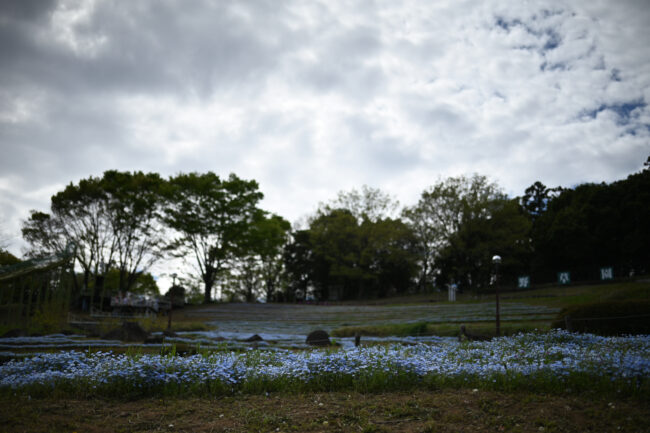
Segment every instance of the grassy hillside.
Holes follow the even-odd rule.
[[[532,307],[545,307],[557,310],[573,306],[606,301],[642,300],[646,301],[650,299],[650,280],[641,281],[569,286],[554,286],[537,289],[505,292],[500,295],[502,315],[501,320],[501,335],[510,335],[520,332],[549,329],[555,316],[536,317],[533,310],[530,314],[523,314],[515,316],[503,314],[512,305],[526,305]],[[495,334],[495,319],[483,320],[475,320],[474,305],[479,304],[495,305],[495,294],[478,296],[474,294],[458,294],[456,302],[448,302],[444,292],[430,294],[421,294],[391,298],[373,301],[376,305],[404,305],[428,303],[437,306],[443,306],[452,311],[467,311],[466,320],[473,332],[488,336]],[[422,335],[454,336],[459,334],[459,322],[456,317],[453,321],[435,320],[415,323],[362,326],[344,326],[333,330],[333,336],[346,337],[358,334],[371,336],[406,335],[416,336]]]

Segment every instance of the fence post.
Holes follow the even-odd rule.
[[[567,331],[571,331],[571,319],[569,315],[566,315],[565,318],[565,328]]]

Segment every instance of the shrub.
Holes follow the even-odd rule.
[[[592,333],[601,335],[650,334],[650,300],[631,300],[623,301],[611,300],[604,302],[599,302],[569,307],[562,310],[552,324],[553,328],[566,329],[573,332]]]

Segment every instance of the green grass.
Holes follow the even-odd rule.
[[[627,299],[631,297],[647,300],[650,296],[650,280],[640,281],[621,281],[592,284],[563,286],[551,285],[544,287],[525,290],[512,290],[502,291],[501,298],[505,300],[514,300],[518,303],[522,300],[531,305],[540,305],[557,308],[575,304],[586,303],[607,299],[611,296],[622,296]],[[421,293],[410,295],[405,295],[365,301],[346,301],[341,303],[348,305],[405,305],[429,303],[433,305],[440,304],[449,304],[447,291],[438,291],[429,293]],[[465,303],[470,304],[494,301],[494,294],[479,294],[471,292],[458,293],[456,303]]]
[[[455,337],[459,335],[460,327],[459,323],[436,323],[418,322],[418,323],[378,325],[379,326],[346,326],[335,329],[330,333],[335,337],[352,337],[356,335],[381,337],[396,336],[400,337],[411,336],[430,336]],[[546,331],[550,329],[550,321],[502,321],[500,327],[501,335],[504,336],[514,335],[521,332]],[[494,321],[489,322],[473,322],[467,325],[468,331],[487,336],[494,336],[496,333],[496,326]]]
[[[650,281],[641,282],[620,282],[604,284],[569,286],[556,286],[524,291],[506,292],[501,295],[502,305],[513,303],[552,308],[562,308],[599,301],[616,300],[650,300]],[[391,336],[457,336],[459,332],[460,322],[444,323],[444,319],[435,321],[422,321],[415,323],[403,323],[361,326],[343,326],[331,331],[334,337],[351,337],[355,335],[384,337]],[[501,322],[501,335],[511,335],[521,332],[528,332],[536,330],[545,331],[549,330],[553,319],[541,320],[512,319],[502,315]],[[495,295],[460,294],[456,303],[444,301],[432,305],[453,309],[462,309],[462,305],[494,304]],[[474,322],[468,315],[467,329],[474,333],[489,336],[495,335],[495,321]],[[409,297],[392,298],[397,304],[408,305],[410,299],[413,303],[440,299],[441,293],[429,295],[420,294]]]
[[[513,301],[525,303],[531,305],[535,305],[560,308],[599,301],[605,301],[609,299],[617,299],[621,300],[630,299],[650,299],[650,281],[633,281],[631,282],[621,282],[587,285],[565,286],[556,286],[528,291],[503,293],[502,298],[507,301]]]
[[[458,335],[460,324],[465,323],[472,332],[488,335],[494,335],[494,323],[484,311],[494,305],[494,294],[478,296],[472,293],[459,294],[457,303],[447,302],[445,292],[437,292],[367,301],[362,304],[374,304],[392,312],[381,311],[381,316],[367,315],[368,323],[356,322],[346,325],[345,312],[340,318],[327,314],[317,316],[317,320],[330,319],[334,337],[351,337],[358,333],[364,336],[414,336],[423,335],[454,336]],[[504,335],[535,330],[548,330],[556,313],[513,312],[512,308],[526,307],[531,308],[551,308],[556,309],[598,301],[629,299],[650,299],[650,281],[618,282],[589,285],[555,286],[523,291],[509,291],[501,294],[502,306],[501,328]],[[202,331],[214,329],[208,322],[214,322],[214,315],[199,313],[207,306],[190,306],[174,311],[172,331]],[[167,317],[139,319],[141,326],[151,332],[167,329]],[[53,327],[31,326],[27,328],[28,334],[43,334],[75,329],[64,323]],[[421,309],[431,306],[431,315],[419,313],[415,323],[404,323],[410,313],[399,310],[401,306],[416,306]],[[105,332],[120,325],[121,319],[106,319],[100,325],[100,331]],[[340,304],[351,308],[363,302],[340,302]],[[0,335],[15,327],[4,325],[0,327]],[[325,325],[301,324],[297,322],[294,326],[312,327]],[[237,320],[238,316],[226,316],[229,321]],[[478,317],[478,309],[484,309],[482,316]],[[511,314],[506,312],[511,306]],[[313,316],[304,320],[314,320]],[[273,321],[273,316],[267,319]],[[319,310],[319,314],[326,312]]]

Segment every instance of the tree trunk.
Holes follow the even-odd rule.
[[[212,301],[211,294],[215,279],[216,272],[213,266],[208,265],[205,272],[202,277],[204,282],[205,289],[204,296],[204,304],[208,304]]]
[[[211,295],[213,283],[211,282],[206,282],[204,281],[205,288],[204,297],[204,304],[209,304],[212,300]]]
[[[266,293],[266,299],[267,303],[272,301],[273,293],[275,290],[275,286],[273,281],[267,278],[265,286],[266,285],[265,289]]]

